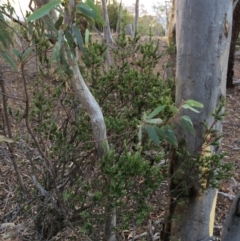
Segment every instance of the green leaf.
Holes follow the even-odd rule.
[[[76,26],[73,26],[72,28],[77,41],[78,46],[83,53],[87,52],[86,51],[84,47],[84,43],[83,38],[80,31],[79,30]]]
[[[85,44],[87,45],[89,43],[89,39],[90,33],[88,29],[86,29],[85,34]]]
[[[197,101],[193,100],[189,99],[191,100],[187,100],[183,103],[186,104],[192,107],[202,108],[205,106],[203,104]]]
[[[172,129],[173,128],[168,127],[170,126],[166,126],[164,127],[166,136],[166,141],[170,144],[176,147],[177,147],[178,143],[177,139]]]
[[[23,56],[22,57],[22,53],[21,53],[16,49],[14,49],[12,50],[16,57],[21,60]]]
[[[183,120],[188,122],[192,127],[193,125],[193,124],[190,117],[186,115],[182,116],[181,119],[183,119]]]
[[[61,50],[60,52],[60,56],[59,56],[60,58],[60,62],[63,68],[64,68],[64,72],[68,75],[67,76],[71,78],[72,76],[72,71],[69,64],[68,63],[63,52]]]
[[[194,130],[193,124],[191,120],[188,116],[182,116],[181,119],[181,124],[180,126],[181,128],[189,130],[191,133],[195,133],[195,128]]]
[[[58,62],[61,45],[60,47],[59,43],[56,43],[53,49],[52,58],[52,59],[57,61]]]
[[[171,104],[170,109],[175,115],[178,111],[178,108],[172,105]]]
[[[60,16],[56,22],[55,25],[54,25],[57,30],[59,30],[63,22],[63,18],[64,20],[63,16]]]
[[[86,51],[86,48],[84,46],[83,38],[81,33],[77,27],[76,26],[72,26],[72,29],[76,38],[77,42],[77,44],[80,50],[83,52],[84,56],[85,57],[87,62],[89,62],[89,57]]]
[[[154,118],[154,119],[147,120],[145,121],[146,123],[151,124],[158,125],[162,123],[162,119],[158,118]]]
[[[82,13],[89,17],[96,18],[98,18],[99,17],[97,13],[91,8],[84,3],[81,2],[76,5],[77,10],[81,11]]]
[[[142,140],[142,127],[140,127],[139,130],[138,135],[138,139],[140,143]]]
[[[67,42],[71,49],[74,50],[75,46],[75,44],[72,34],[68,31],[66,31],[65,34],[65,36],[67,40]],[[75,51],[74,52],[75,54]]]
[[[153,109],[153,112],[148,115],[147,119],[151,119],[157,115],[158,114],[165,109],[166,106],[164,105],[165,106],[161,106],[157,107],[154,111]]]
[[[143,127],[145,128],[150,139],[151,139],[157,146],[160,142],[159,138],[155,130],[152,126],[147,125]]]
[[[49,39],[52,44],[56,43],[58,39],[57,38],[56,36],[52,34],[47,33],[43,35],[45,36]]]
[[[164,128],[160,128],[156,126],[154,126],[154,129],[158,135],[160,139],[161,140],[165,140],[166,138],[165,129]]]
[[[24,60],[31,54],[33,50],[33,46],[32,46],[28,48],[27,48],[23,54],[23,60]]]
[[[53,49],[52,58],[53,59],[57,61],[58,62],[59,62],[60,52],[60,50],[62,46],[63,34],[63,30],[59,30],[58,33],[58,40]]]
[[[146,111],[145,113],[144,111],[142,118],[143,121],[146,121],[147,117]]]
[[[1,55],[8,63],[16,72],[18,69],[17,65],[13,58],[6,52],[1,52]]]
[[[194,108],[187,104],[183,104],[182,107],[184,109],[188,109],[196,113],[200,113],[200,111]]]
[[[103,18],[102,19],[102,15],[101,12],[100,12],[98,7],[95,5],[93,0],[86,0],[85,3],[86,4],[96,13],[98,22],[99,22],[103,25],[105,25],[105,22]]]
[[[3,142],[13,143],[14,141],[11,139],[2,135],[0,135],[0,143]]]
[[[28,22],[37,20],[46,15],[53,9],[57,6],[61,4],[61,0],[56,0],[52,1],[46,4],[40,8],[35,11],[34,12],[34,13],[30,15],[27,19]]]

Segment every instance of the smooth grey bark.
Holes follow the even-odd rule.
[[[122,2],[122,0],[121,0],[118,7],[118,17],[116,29],[116,33],[119,34],[120,34],[120,30],[121,16]]]
[[[109,20],[107,8],[107,4],[106,0],[102,0],[102,4],[103,16],[105,22],[105,26],[103,27],[104,37],[105,40],[108,45],[114,43],[111,32]],[[110,54],[109,49],[110,48],[107,48],[106,53],[106,67],[108,71],[112,63]]]
[[[226,221],[224,225],[223,233],[222,237],[222,241],[239,241],[240,239],[240,191],[234,200],[230,211],[226,219]]]
[[[176,127],[176,133],[180,142],[189,153],[194,156],[200,151],[204,141],[203,132],[204,128],[202,123],[205,122],[209,128],[214,120],[211,115],[224,97],[226,93],[226,86],[227,64],[229,52],[231,36],[232,14],[232,0],[226,0],[222,1],[216,0],[180,0],[176,3],[177,8],[176,13],[176,36],[177,50],[176,73],[176,106],[179,108],[184,100],[193,99],[205,105],[200,114],[199,114],[182,109],[178,116],[187,115],[192,119],[196,132],[195,134],[183,132],[180,127]],[[185,197],[184,204],[179,198],[178,193],[175,188],[177,187],[176,183],[172,181],[174,177],[170,180],[169,220],[167,219],[164,240],[181,240],[186,241],[209,240],[213,233],[217,189],[210,189],[203,193],[200,188],[200,184],[197,177],[199,173],[195,173],[195,179],[193,183],[188,183],[193,185],[192,190],[189,186],[189,195]],[[185,159],[176,156],[173,151],[170,162],[170,175],[174,175]],[[213,127],[221,132],[222,127],[220,122]],[[174,181],[182,181],[180,177]],[[212,147],[212,153],[217,151]],[[166,235],[167,231],[171,235]]]
[[[172,4],[170,13],[169,14],[168,23],[168,27],[167,42],[168,46],[171,50],[168,57],[166,69],[166,79],[169,80],[173,79],[175,78],[176,68],[176,1],[178,0],[172,0]]]
[[[138,26],[139,14],[139,0],[136,0],[135,7],[135,12],[134,27],[134,33],[136,34],[138,30]]]
[[[108,14],[107,8],[107,4],[106,0],[102,0],[102,4],[103,16],[105,22],[105,26],[103,28],[104,33],[104,37],[107,43],[110,44],[108,43],[112,43],[114,42],[112,36],[110,26]]]
[[[133,35],[133,31],[132,24],[127,24],[125,28],[126,35],[134,36]]]

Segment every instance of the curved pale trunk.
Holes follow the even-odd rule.
[[[176,73],[176,106],[179,108],[184,100],[193,99],[202,103],[204,107],[199,114],[182,109],[178,116],[187,115],[192,119],[196,133],[183,133],[181,128],[176,128],[176,133],[184,148],[193,156],[194,156],[200,151],[204,141],[203,134],[203,121],[210,127],[214,120],[211,115],[224,97],[226,92],[226,86],[227,64],[228,60],[231,36],[232,14],[232,0],[226,0],[222,1],[216,0],[182,0],[177,1],[176,18],[176,32],[177,50]],[[176,183],[181,183],[184,175],[173,177],[169,184],[170,189],[169,212],[164,231],[163,240],[180,240],[187,241],[208,240],[213,234],[213,229],[217,190],[210,189],[203,193],[199,187],[200,185],[196,177],[201,173],[194,172],[196,180],[184,186],[190,191],[187,195],[179,197],[179,191]],[[174,175],[184,161],[183,157],[181,158],[175,155],[176,151],[173,150],[170,159],[170,176]],[[221,122],[214,126],[221,133]],[[190,170],[184,170],[186,176]],[[212,153],[216,151],[212,148]]]
[[[86,84],[81,73],[76,59],[72,56],[70,63],[71,68],[73,72],[73,76],[71,79],[71,83],[74,90],[76,96],[80,101],[83,107],[89,115],[91,120],[91,125],[93,130],[93,134],[96,148],[98,155],[99,160],[109,151],[109,147],[107,139],[105,122],[102,111],[99,105]],[[105,237],[110,241],[115,241],[116,237],[114,229],[116,226],[116,216],[115,209],[110,207],[111,203],[107,203],[105,208],[107,213],[106,216],[106,226]],[[68,8],[65,8],[64,14],[64,23],[70,25],[71,23],[71,14],[73,10],[75,4],[75,0],[70,0]],[[50,1],[48,0],[34,0],[38,8]],[[55,21],[56,12],[53,10],[50,14]]]

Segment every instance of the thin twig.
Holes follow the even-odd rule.
[[[54,172],[52,163],[50,159],[45,155],[41,149],[41,148],[34,134],[33,133],[29,123],[29,99],[28,95],[26,79],[24,71],[24,64],[22,64],[21,69],[23,79],[25,95],[26,110],[25,113],[25,123],[28,130],[34,142],[38,149],[38,150],[44,159],[45,159],[48,170],[53,177],[54,173]]]
[[[16,173],[19,184],[22,191],[25,191],[25,189],[22,177],[20,172],[16,161],[14,155],[14,150],[13,145],[9,144],[8,145],[9,151],[11,154],[11,160],[13,164],[14,169]],[[5,95],[2,95],[3,103],[4,117],[7,128],[8,136],[11,140],[13,138],[12,134],[10,121],[7,108],[7,99]],[[0,84],[2,91],[2,93],[6,94],[4,82],[3,77],[2,79],[0,74]]]

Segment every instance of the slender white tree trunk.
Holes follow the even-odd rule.
[[[135,7],[135,13],[134,28],[134,33],[135,35],[138,31],[138,27],[139,13],[139,0],[136,0]]]
[[[104,33],[104,37],[107,43],[110,44],[108,43],[112,43],[114,42],[112,36],[110,26],[108,14],[107,8],[107,4],[106,0],[102,0],[102,4],[103,16],[105,22],[105,26],[103,27]]]
[[[110,26],[108,14],[107,8],[107,4],[106,0],[102,0],[102,4],[103,16],[105,22],[105,26],[103,28],[104,34],[104,38],[106,42],[108,45],[113,43],[114,42],[112,36]],[[110,67],[112,61],[111,60],[111,56],[109,50],[109,48],[107,48],[106,53],[106,67],[108,71]]]
[[[226,82],[227,66],[231,36],[232,14],[232,0],[226,0],[222,1],[216,0],[181,0],[177,1],[176,22],[177,55],[176,68],[176,106],[179,108],[183,100],[193,99],[202,103],[204,107],[200,114],[194,113],[183,109],[178,116],[187,115],[192,119],[196,131],[195,135],[191,133],[183,133],[181,128],[176,128],[176,132],[182,146],[193,156],[199,152],[204,142],[203,135],[203,121],[210,127],[214,120],[211,115],[224,97],[226,92]],[[189,188],[188,195],[179,195],[178,186],[183,180],[179,177],[173,177],[170,182],[169,215],[165,225],[165,232],[163,236],[163,240],[181,240],[186,241],[209,240],[213,233],[214,220],[217,191],[216,189],[210,189],[205,192],[200,190],[197,178],[193,184],[193,188]],[[170,163],[170,174],[174,175],[184,161],[184,158],[176,155],[176,151],[173,150]],[[221,132],[221,122],[213,127]],[[212,148],[212,153],[216,151]],[[186,188],[191,183],[187,183]],[[195,173],[197,177],[199,173]]]
[[[116,33],[119,34],[120,32],[121,17],[122,2],[122,0],[121,0],[118,7],[118,17],[116,29]]]

